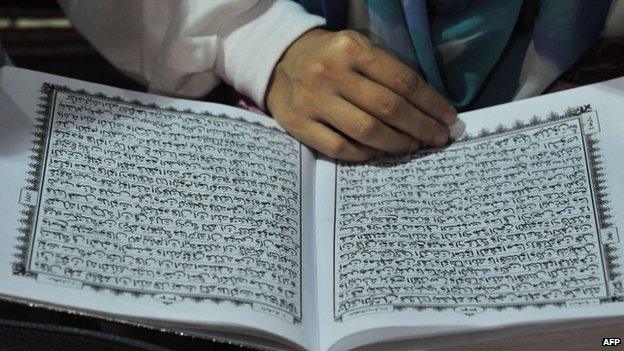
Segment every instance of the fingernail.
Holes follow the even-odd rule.
[[[453,111],[449,111],[443,115],[442,120],[445,124],[450,125],[454,124],[456,122],[457,118],[457,113]]]
[[[448,139],[448,133],[446,132],[440,132],[434,137],[433,142],[434,146],[441,146],[445,144]]]
[[[417,151],[419,149],[420,145],[420,143],[415,141],[412,141],[409,146],[408,151],[409,153],[413,153]]]
[[[449,127],[449,136],[451,140],[458,140],[463,134],[465,130],[466,126],[464,122],[460,119],[457,119],[457,122],[450,126]]]

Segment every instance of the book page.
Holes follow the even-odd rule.
[[[21,177],[26,183],[4,182],[2,190],[15,196],[3,196],[10,212],[19,213],[19,222],[4,221],[7,226],[2,246],[18,249],[4,257],[13,257],[10,275],[4,266],[0,293],[25,298],[34,298],[74,307],[73,301],[65,298],[63,291],[84,291],[83,299],[104,294],[116,297],[114,305],[81,303],[75,307],[103,310],[108,313],[127,313],[114,307],[120,303],[150,301],[141,314],[147,318],[160,318],[160,313],[152,314],[154,305],[167,313],[167,318],[186,322],[190,320],[245,325],[262,329],[289,338],[302,345],[310,341],[303,332],[304,310],[303,238],[304,208],[302,174],[313,164],[310,153],[267,118],[246,119],[239,110],[224,111],[187,109],[117,97],[94,89],[75,88],[41,77],[40,93],[30,97],[32,105],[39,99],[38,115],[30,161]],[[4,160],[0,159],[3,179],[19,177]],[[3,81],[22,79],[21,72],[10,71]],[[8,281],[18,281],[29,288],[25,291],[16,289]],[[43,294],[34,294],[37,289],[47,290],[52,286],[57,287]]]
[[[618,181],[624,159],[620,152],[622,127],[619,112],[624,107],[621,90],[605,91],[596,86],[573,91],[464,114],[468,135],[444,149],[427,150],[408,156],[390,157],[361,165],[338,162],[336,167],[329,163],[319,164],[318,183],[333,184],[317,191],[317,198],[332,196],[333,212],[319,210],[319,251],[331,252],[333,265],[321,264],[319,271],[324,285],[318,291],[333,291],[319,298],[324,322],[342,327],[329,327],[321,332],[336,338],[366,329],[387,328],[377,333],[369,332],[341,345],[340,349],[388,338],[412,337],[529,322],[614,315],[624,307],[624,294],[621,264],[624,251],[620,239],[621,225],[617,215],[622,213],[624,203],[618,202],[624,189]]]

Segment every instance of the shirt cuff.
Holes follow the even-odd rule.
[[[286,49],[298,38],[303,34],[313,28],[325,25],[325,19],[321,17],[307,13],[299,4],[289,0],[277,0],[275,1],[259,1],[253,8],[223,25],[219,35],[223,38],[216,64],[216,73],[225,81],[241,93],[250,97],[259,107],[264,108],[264,97],[273,69]]]

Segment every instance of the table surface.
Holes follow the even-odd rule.
[[[598,350],[624,350],[624,346],[621,344],[616,347],[606,347],[602,346],[603,338],[617,338],[624,339],[624,324],[620,323],[616,324],[592,327],[576,328],[563,331],[538,333],[529,335],[509,338],[502,340],[483,341],[465,345],[460,348],[456,347],[436,348],[430,351],[497,351],[501,350],[516,351],[547,351],[556,350],[575,351]]]

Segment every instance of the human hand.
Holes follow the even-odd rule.
[[[332,32],[315,28],[303,35],[289,47],[275,68],[266,94],[266,105],[278,123],[292,135],[305,144],[333,158],[351,161],[363,161],[385,153],[398,154],[417,151],[421,143],[432,146],[443,146],[449,138],[448,127],[457,120],[457,115],[451,104],[426,83],[418,74],[380,48],[373,45],[365,36],[353,31]]]

